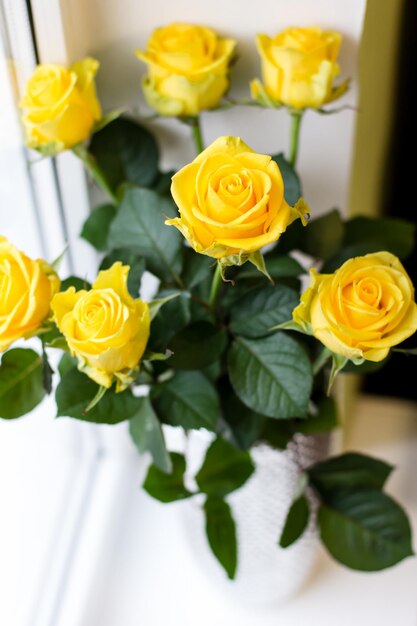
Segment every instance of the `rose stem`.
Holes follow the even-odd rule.
[[[114,205],[118,207],[119,200],[111,188],[103,173],[99,167],[94,156],[81,144],[76,146],[72,149],[73,153],[82,161],[85,167],[88,172],[98,185],[111,199]]]
[[[197,155],[201,153],[204,149],[204,145],[202,136],[200,120],[200,116],[195,116],[197,117],[193,118],[192,127],[194,141],[197,152]]]
[[[216,306],[220,290],[222,279],[221,266],[217,262],[215,271],[213,276],[210,293],[209,304],[212,311],[214,313],[216,309]]]
[[[291,112],[291,118],[290,141],[290,150],[289,161],[290,165],[294,168],[296,164],[298,152],[299,139],[299,135],[302,117],[302,112]]]

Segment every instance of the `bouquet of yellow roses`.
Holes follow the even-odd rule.
[[[399,220],[359,218],[344,220],[336,209],[316,219],[301,196],[301,184],[295,168],[302,119],[308,108],[320,112],[347,90],[348,81],[336,83],[341,35],[316,28],[290,28],[272,38],[259,34],[257,44],[262,61],[262,79],[251,83],[251,98],[241,102],[226,97],[237,42],[219,37],[211,28],[176,23],[154,32],[145,51],[136,54],[148,66],[143,88],[147,101],[158,115],[177,117],[190,126],[196,145],[196,158],[176,172],[160,172],[158,147],[152,133],[136,119],[114,113],[103,117],[93,82],[99,63],[89,57],[67,69],[53,64],[36,68],[21,103],[28,146],[51,158],[63,150],[72,150],[108,197],[108,202],[93,210],[81,233],[101,254],[100,272],[92,285],[74,275],[60,281],[55,263],[30,259],[5,238],[0,236],[0,417],[10,420],[29,413],[54,387],[58,415],[96,423],[115,424],[126,420],[138,451],[153,458],[144,483],[145,490],[163,503],[203,494],[209,546],[231,579],[236,575],[238,556],[235,524],[227,496],[246,482],[256,469],[250,451],[261,442],[283,450],[297,434],[328,432],[337,426],[337,405],[330,394],[335,377],[369,362],[383,364],[393,348],[417,331],[417,315],[414,288],[400,260],[412,251],[411,226]],[[349,452],[306,467],[277,543],[286,548],[302,536],[311,514],[309,492],[319,499],[317,522],[323,544],[337,561],[357,570],[385,569],[412,554],[410,525],[402,508],[382,490],[392,468],[383,461]],[[292,118],[289,154],[260,155],[239,137],[222,136],[205,148],[200,125],[200,111],[235,106],[256,106],[287,110]],[[191,491],[184,485],[185,457],[166,448],[163,426],[167,424],[188,431],[206,429],[213,437]],[[159,280],[154,300],[145,303],[138,295],[145,270]],[[48,359],[52,350],[62,350],[57,385]],[[18,339],[38,337],[39,349],[12,346]],[[292,252],[298,249],[309,262],[301,264]]]

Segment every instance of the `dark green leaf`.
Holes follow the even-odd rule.
[[[76,291],[83,290],[87,290],[91,289],[91,284],[85,279],[78,277],[74,276],[70,276],[63,280],[61,283],[60,291],[62,292],[66,291],[70,287],[75,287]]]
[[[97,405],[87,412],[86,409],[97,393],[98,385],[84,374],[74,368],[67,371],[62,377],[56,390],[57,416],[71,417],[90,422],[111,424],[115,424],[131,418],[137,412],[140,399],[133,396],[129,390],[117,394],[110,390],[103,397]]]
[[[382,489],[393,468],[391,465],[377,459],[357,453],[345,453],[339,456],[331,458],[312,466],[307,470],[311,482],[314,486],[323,496],[335,490],[357,488],[368,488]]]
[[[253,289],[249,291],[236,301],[231,310],[231,315],[230,328],[232,332],[250,338],[255,338],[265,336],[270,332],[271,328],[292,318],[292,311],[299,303],[299,297],[297,293],[287,287],[278,285],[279,286],[266,286]]]
[[[106,204],[96,208],[93,211],[84,223],[80,236],[93,245],[93,247],[100,251],[103,251],[107,249],[107,241],[110,225],[116,214],[117,210],[112,204]]]
[[[42,355],[42,384],[45,391],[48,395],[52,392],[52,379],[54,371],[50,365],[46,352],[43,348]]]
[[[219,416],[219,399],[215,388],[201,372],[178,372],[169,380],[154,387],[152,391],[152,399],[158,414],[165,423],[181,426],[186,429],[192,429],[205,428],[209,430],[214,430]]]
[[[362,216],[353,218],[346,223],[346,233],[344,243],[346,245],[371,245],[374,251],[376,247],[378,251],[388,251],[401,258],[405,258],[412,252],[414,244],[415,224],[406,220],[390,218],[371,218]]]
[[[411,536],[410,524],[404,512],[397,503],[388,496],[376,489],[363,489],[349,492],[335,493],[330,501],[320,507],[318,514],[318,520],[322,542],[336,560],[353,569],[363,571],[378,571],[389,567],[412,555]]]
[[[307,419],[298,420],[294,431],[306,434],[310,434],[330,431],[338,425],[337,404],[335,400],[331,397],[322,397],[317,404],[317,411],[314,415],[309,415]]]
[[[229,374],[232,385],[240,399],[250,408],[266,416],[277,418],[302,417],[306,416],[308,403],[312,386],[312,373],[311,364],[305,351],[297,341],[283,332],[279,332],[265,339],[253,340],[239,338],[234,341],[228,355],[228,366]]]
[[[278,544],[284,549],[294,543],[304,532],[308,524],[309,516],[310,513],[308,501],[305,495],[303,494],[293,502],[289,510],[281,536]]]
[[[170,366],[176,369],[195,370],[204,368],[220,358],[227,345],[227,336],[224,330],[208,322],[200,321],[191,324],[178,332],[172,339],[169,344],[169,348],[173,353],[170,363]]]
[[[335,209],[324,215],[312,220],[304,230],[304,241],[303,250],[312,256],[325,260],[328,259],[338,252],[342,244],[344,232],[344,224],[338,210]]]
[[[248,450],[259,439],[260,435],[264,428],[267,418],[250,409],[240,401],[229,384],[222,386],[219,391],[221,400],[223,420],[224,420],[222,434],[225,439],[229,440],[242,450]]]
[[[295,278],[305,273],[305,269],[300,264],[300,263],[291,257],[286,255],[278,255],[273,253],[265,254],[265,260],[268,271],[273,280],[279,280],[283,278]],[[259,277],[259,273],[256,268],[249,264],[245,264],[239,272],[239,279],[244,279],[256,277]]]
[[[251,475],[255,469],[250,456],[248,452],[239,450],[219,437],[214,440],[208,449],[202,466],[196,476],[195,479],[201,491],[209,495],[223,496],[241,487]]]
[[[129,429],[131,437],[140,453],[148,452],[152,455],[154,465],[164,472],[168,473],[172,472],[172,466],[171,459],[167,451],[161,426],[148,397],[142,397],[138,399],[138,407],[136,412],[129,422]]]
[[[177,297],[167,302],[158,312],[156,316],[152,321],[151,328],[150,346],[156,351],[158,349],[162,350],[166,348],[170,340],[176,333],[187,325],[191,321],[190,304],[190,297],[187,292],[183,292]],[[158,298],[166,297],[171,292],[163,291],[158,294]]]
[[[154,190],[162,195],[170,195],[170,191],[172,178],[175,173],[176,173],[174,169],[166,172],[159,172],[157,179],[153,183],[152,187]]]
[[[30,349],[16,348],[3,353],[0,369],[0,417],[7,419],[12,419],[20,417],[28,413],[38,405],[42,400],[45,394],[45,390],[42,383],[42,359],[36,352]]]
[[[152,134],[137,122],[125,117],[120,117],[109,124],[104,128],[93,135],[89,148],[90,153],[95,157],[98,165],[113,191],[115,193],[121,184],[128,182],[145,187],[152,186],[158,176],[158,163],[159,157],[157,144]]]
[[[192,248],[184,248],[184,264],[182,276],[185,285],[190,289],[191,289],[197,285],[206,278],[212,274],[215,268],[215,260],[203,254],[197,254]]]
[[[287,420],[277,420],[269,417],[266,421],[264,428],[261,434],[260,439],[265,442],[270,446],[276,449],[281,450],[285,449],[297,431],[294,427],[294,420],[289,419]],[[297,422],[301,422],[305,420],[297,420]]]
[[[130,267],[127,284],[129,293],[132,297],[137,298],[140,290],[142,277],[145,270],[145,262],[143,258],[130,250],[121,248],[122,249],[116,249],[105,256],[100,265],[100,270],[104,270],[110,268],[115,262],[120,261],[123,265],[127,265]]]
[[[75,357],[71,357],[69,353],[64,353],[59,362],[58,367],[58,369],[61,379],[68,371],[77,367],[77,360]]]
[[[213,496],[209,496],[204,505],[204,509],[206,520],[206,534],[211,549],[214,555],[225,570],[230,580],[235,578],[237,563],[237,548],[236,529],[229,505],[223,499]]]
[[[149,468],[143,487],[149,495],[163,503],[167,503],[191,497],[194,494],[187,490],[184,485],[184,476],[186,465],[184,456],[178,453],[171,453],[170,456],[172,467],[172,472],[168,474],[153,465]]]
[[[301,183],[298,175],[294,169],[284,157],[283,153],[280,153],[271,157],[277,163],[282,175],[284,182],[284,195],[287,202],[293,207],[302,194],[301,189]]]
[[[126,247],[145,258],[148,269],[162,280],[167,282],[178,281],[182,263],[181,250],[183,242],[182,237],[177,229],[165,225],[165,218],[178,215],[172,199],[161,196],[151,190],[138,188],[130,188],[125,193],[117,215],[111,225],[108,240],[109,247],[114,248]]]

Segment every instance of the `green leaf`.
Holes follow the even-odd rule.
[[[321,397],[317,404],[316,411],[312,414],[308,415],[307,419],[298,420],[294,431],[306,434],[311,434],[323,432],[327,432],[337,427],[338,423],[337,404],[333,397]]]
[[[169,302],[180,295],[180,292],[174,292],[162,298],[155,299],[148,303],[151,321],[155,318],[162,306]]]
[[[162,308],[158,312],[156,316],[152,321],[151,328],[151,333],[149,345],[154,350],[164,350],[167,346],[170,340],[179,330],[183,328],[191,321],[190,302],[190,298],[189,293],[183,292],[177,297],[166,302]],[[171,295],[165,291],[158,294],[159,299],[164,299],[166,294]]]
[[[338,210],[335,209],[330,212],[311,221],[305,229],[304,234],[304,241],[303,250],[312,256],[325,260],[328,259],[338,252],[342,244],[344,232],[344,224]]]
[[[130,188],[125,193],[117,215],[111,225],[108,240],[109,247],[114,248],[126,247],[145,258],[148,269],[163,281],[178,283],[182,265],[181,250],[183,242],[182,237],[177,229],[165,225],[165,218],[178,215],[172,199],[161,196],[150,190],[138,188]]]
[[[238,447],[242,450],[248,450],[259,438],[265,426],[267,418],[253,411],[243,404],[235,394],[230,384],[225,383],[220,386],[219,391],[221,402],[223,421],[220,433],[223,437]]]
[[[236,528],[229,505],[223,500],[215,496],[209,496],[206,500],[204,507],[206,522],[206,534],[211,550],[216,558],[225,570],[229,579],[234,579],[237,567],[237,549]]]
[[[184,248],[184,264],[182,276],[182,280],[187,287],[191,289],[200,283],[206,278],[212,274],[215,262],[214,260],[207,256],[202,254],[197,254],[192,248]]]
[[[149,452],[152,456],[154,465],[162,471],[166,473],[171,473],[173,469],[170,456],[167,451],[161,426],[148,397],[140,397],[136,412],[130,420],[129,425],[129,430],[131,437],[140,453]]]
[[[252,474],[255,468],[248,452],[239,450],[218,436],[208,449],[202,466],[195,477],[197,484],[201,491],[209,495],[224,496],[229,493],[236,490],[242,486]]]
[[[348,358],[342,355],[338,354],[332,353],[332,364],[328,384],[327,390],[327,394],[329,395],[334,383],[337,376],[344,368],[348,361]]]
[[[400,219],[388,218],[371,218],[362,216],[353,218],[346,223],[345,245],[368,245],[379,251],[388,251],[401,258],[406,258],[413,251],[416,225],[412,222]]]
[[[42,358],[42,385],[45,391],[49,395],[52,391],[52,379],[54,371],[49,363],[48,356],[44,348],[44,344],[43,343]]]
[[[75,287],[76,291],[83,290],[87,290],[91,289],[91,284],[85,279],[75,276],[70,276],[63,280],[61,283],[60,291],[62,292],[66,291],[70,287]]]
[[[302,195],[300,178],[294,169],[284,157],[283,153],[280,153],[271,157],[277,163],[282,175],[284,182],[284,193],[285,199],[292,207]]]
[[[110,225],[116,214],[117,210],[112,204],[105,204],[94,209],[93,211],[84,223],[80,236],[90,243],[96,250],[103,251],[107,249],[107,241]]]
[[[307,470],[311,483],[319,492],[323,497],[334,490],[360,488],[368,488],[382,489],[386,481],[393,469],[391,465],[377,459],[358,453],[346,453],[339,456],[331,458],[314,465]]]
[[[231,317],[230,328],[232,332],[249,338],[255,338],[267,335],[270,331],[272,327],[284,322],[291,318],[293,309],[299,304],[299,297],[297,293],[287,287],[278,285],[279,286],[266,286],[253,289],[247,292],[239,299],[236,302],[231,309]]]
[[[411,531],[409,522],[404,512],[397,503],[388,496],[376,489],[363,489],[347,492],[335,493],[331,500],[319,508],[318,517],[321,539],[333,558],[350,568],[362,571],[378,571],[394,565],[409,556],[413,554],[411,542]]]
[[[188,498],[195,495],[184,487],[184,476],[186,465],[184,456],[178,453],[171,453],[170,458],[172,466],[172,470],[170,475],[153,465],[149,468],[143,487],[149,495],[163,503],[167,503]]]
[[[172,170],[164,172],[159,172],[157,179],[153,183],[152,188],[158,193],[169,196],[170,194],[171,183],[173,175],[175,175],[175,170]]]
[[[308,524],[309,516],[310,513],[308,501],[305,495],[303,494],[293,502],[289,510],[282,533],[279,540],[279,545],[283,548],[287,548],[297,540],[304,532]]]
[[[0,369],[0,417],[7,419],[12,419],[20,417],[28,413],[36,407],[42,400],[45,394],[45,390],[42,381],[42,359],[36,352],[30,349],[16,348],[3,353]]]
[[[224,330],[208,322],[202,321],[194,322],[178,332],[169,343],[169,347],[173,354],[170,364],[174,369],[195,370],[204,368],[220,358],[227,345],[227,336]]]
[[[145,270],[145,262],[142,257],[128,249],[120,248],[112,251],[107,255],[103,259],[100,266],[100,270],[104,270],[110,268],[115,262],[120,261],[123,265],[127,265],[130,267],[127,284],[128,290],[132,297],[137,298],[138,296],[141,285],[142,277]]]
[[[110,123],[104,128],[95,133],[92,137],[88,151],[94,156],[100,169],[114,193],[121,184],[129,182],[139,186],[148,187],[153,185],[159,175],[158,166],[159,155],[156,142],[152,134],[136,121],[125,117],[120,117]]]
[[[192,429],[205,428],[209,430],[215,429],[219,414],[219,399],[215,388],[201,372],[178,372],[166,382],[159,384],[152,389],[152,400],[158,414],[164,422],[182,427],[186,429]]]
[[[276,255],[272,253],[266,253],[265,258],[269,274],[273,280],[278,280],[290,277],[295,278],[307,272],[305,270],[300,264],[300,263],[291,257],[286,255]],[[247,264],[242,267],[238,274],[239,279],[257,278],[259,274],[257,268]]]
[[[273,280],[266,266],[264,257],[261,251],[257,249],[257,251],[250,253],[247,260],[262,274],[269,280],[269,282],[273,284]]]
[[[56,390],[57,416],[65,416],[96,423],[115,424],[131,418],[135,413],[138,407],[139,399],[134,397],[129,390],[116,394],[110,388],[99,403],[87,411],[88,406],[98,392],[98,385],[84,374],[74,368],[65,372]]]
[[[265,339],[251,340],[242,338],[238,338],[233,342],[228,355],[228,367],[230,379],[233,387],[240,399],[250,408],[264,415],[275,418],[305,417],[312,386],[312,373],[311,364],[305,351],[296,340],[284,333],[280,332]]]
[[[59,362],[58,367],[59,374],[61,378],[69,371],[77,367],[77,360],[75,357],[71,357],[69,353],[64,353]]]

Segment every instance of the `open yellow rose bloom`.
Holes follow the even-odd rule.
[[[60,281],[53,268],[42,259],[32,260],[19,250],[5,238],[0,235],[0,352],[7,350],[12,343],[21,338],[27,338],[33,335],[38,331],[49,314],[51,299],[59,289]]]
[[[412,335],[417,329],[417,305],[414,300],[414,286],[398,258],[387,252],[380,252],[350,259],[332,274],[318,274],[315,270],[311,270],[311,285],[302,296],[301,303],[293,312],[293,320],[306,330],[311,331],[314,336],[333,352],[349,359],[364,359],[377,362],[382,360],[388,355],[390,348],[400,343]]]
[[[298,109],[310,107],[316,108],[321,106],[332,99],[333,81],[339,73],[339,68],[337,60],[341,42],[341,34],[333,31],[324,31],[316,27],[289,28],[272,38],[264,34],[258,34],[256,41],[262,64],[262,77],[265,90],[270,97],[285,105]],[[252,85],[252,93],[256,98],[256,80]]]
[[[137,56],[148,65],[148,73],[143,82],[143,90],[149,105],[162,115],[169,116],[196,116],[200,111],[215,107],[229,86],[228,70],[236,44],[235,40],[219,38],[213,30],[206,27],[181,23],[175,23],[165,27],[156,29],[148,42],[146,52],[136,51]]]
[[[95,59],[86,58],[67,69],[59,65],[47,64],[38,66],[29,80],[26,87],[26,91],[20,103],[21,108],[25,110],[22,120],[26,132],[28,147],[53,154],[63,150],[68,149],[88,138],[94,125],[101,117],[100,105],[97,99],[94,80],[99,64]]]
[[[78,358],[79,369],[100,385],[109,388],[116,378],[116,391],[122,391],[135,377],[139,362],[144,352],[149,336],[150,318],[148,305],[139,299],[133,299],[127,289],[127,280],[129,268],[116,261],[110,269],[100,272],[90,291],[77,291],[71,286],[67,291],[58,294],[53,298],[52,307],[55,322],[67,341],[72,355]]]
[[[270,156],[257,154],[238,137],[219,137],[190,164],[182,168],[172,179],[171,192],[180,212],[180,217],[168,220],[166,224],[176,226],[196,251],[218,259],[232,255],[255,252],[267,244],[277,241],[290,223],[297,218],[301,218],[305,224],[308,210],[303,202],[300,209],[289,206],[284,197],[284,184],[278,165]]]

